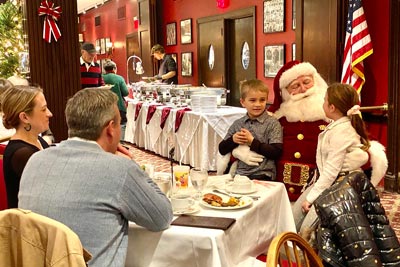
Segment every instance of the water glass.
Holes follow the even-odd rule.
[[[190,178],[192,185],[195,189],[197,191],[196,198],[196,199],[200,199],[202,195],[202,192],[206,185],[208,180],[208,174],[207,170],[200,168],[192,168],[190,171]]]

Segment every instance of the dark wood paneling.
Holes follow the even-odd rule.
[[[295,41],[298,44],[296,58],[305,61],[312,63],[327,82],[330,83],[340,80],[341,70],[343,40],[345,20],[346,16],[343,10],[344,1],[334,0],[323,1],[317,0],[296,0],[301,4],[296,6],[298,11],[297,15],[301,19],[297,19],[296,37],[300,37]]]
[[[399,177],[400,165],[400,140],[399,142],[400,131],[399,123],[400,107],[400,52],[400,0],[392,0],[390,3],[390,30],[389,39],[390,37],[389,46],[389,81],[388,108],[388,145],[387,154],[389,162],[388,170],[384,180],[384,184],[385,190],[400,192],[400,181]]]
[[[67,129],[64,112],[65,106],[67,99],[80,89],[80,75],[79,66],[80,48],[78,38],[77,11],[77,5],[76,1],[71,1],[53,0],[54,5],[62,8],[61,18],[56,22],[63,36],[56,43],[53,38],[51,43],[47,43],[42,37],[43,25],[44,16],[39,17],[37,13],[41,0],[25,0],[24,4],[28,23],[26,24],[29,43],[29,48],[31,76],[31,83],[39,85],[43,88],[44,92],[49,108],[54,115],[49,124],[55,136],[57,142],[67,138]]]

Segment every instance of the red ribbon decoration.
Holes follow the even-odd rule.
[[[60,6],[56,7],[54,7],[54,3],[51,2],[47,0],[43,0],[45,1],[42,1],[38,11],[39,16],[46,16],[44,22],[43,35],[43,39],[47,41],[49,43],[51,43],[51,38],[52,34],[56,42],[61,37],[61,33],[56,22],[60,17],[62,12],[61,8]]]

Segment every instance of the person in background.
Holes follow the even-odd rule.
[[[236,174],[247,176],[251,179],[266,180],[274,180],[276,175],[275,160],[281,155],[282,149],[282,128],[278,120],[274,118],[266,112],[266,106],[268,98],[268,88],[261,80],[248,80],[241,83],[240,88],[241,94],[240,103],[247,110],[247,114],[233,123],[229,129],[224,139],[219,143],[219,153],[224,156],[232,152],[232,150],[240,145],[250,151],[257,153],[263,157],[258,165],[249,165],[240,159],[237,165]]]
[[[116,155],[120,138],[120,115],[117,104],[118,98],[110,89],[89,88],[79,91],[67,102],[65,112],[68,129],[68,140],[62,142],[58,145],[35,154],[29,161],[22,175],[21,186],[19,196],[19,208],[28,209],[61,222],[71,228],[80,238],[84,247],[92,253],[93,257],[88,266],[124,266],[128,244],[128,220],[152,231],[160,231],[169,227],[173,217],[170,201],[137,163],[132,160]]]
[[[8,204],[9,208],[14,208],[18,207],[18,195],[21,176],[27,162],[30,157],[35,153],[48,147],[48,144],[39,134],[49,129],[49,120],[53,115],[47,107],[47,103],[45,97],[41,88],[30,86],[13,86],[5,91],[1,96],[1,109],[3,112],[3,124],[6,129],[10,129],[14,128],[16,131],[9,141],[5,149],[3,159],[3,170],[6,186]]]
[[[117,70],[117,67],[114,61],[109,60],[104,65],[104,69],[106,73],[103,76],[104,82],[114,86],[110,89],[118,96],[118,106],[121,118],[121,140],[124,140],[125,130],[126,125],[127,121],[126,112],[126,107],[124,97],[128,95],[128,89],[125,82],[124,78],[121,76],[116,74]]]
[[[96,50],[95,46],[91,43],[83,43],[81,47],[80,67],[81,77],[81,88],[98,87],[104,85],[104,81],[103,81],[101,69],[99,64],[94,61],[96,54]]]
[[[155,44],[151,49],[151,54],[156,60],[161,61],[161,63],[159,69],[159,73],[154,77],[158,80],[160,80],[164,83],[171,84],[178,84],[177,69],[177,65],[175,61],[172,57],[173,56],[165,54],[165,50],[164,47],[159,44]]]

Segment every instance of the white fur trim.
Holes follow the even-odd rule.
[[[303,62],[296,65],[282,73],[282,74],[279,80],[279,85],[281,89],[286,88],[291,82],[299,77],[299,76],[304,75],[313,75],[317,72],[314,66],[307,62]]]
[[[226,155],[221,155],[218,151],[216,161],[217,172],[217,175],[223,175],[230,161],[231,155],[231,153],[227,153]]]
[[[375,186],[377,186],[386,173],[388,166],[388,162],[385,151],[385,147],[383,145],[376,141],[371,141],[370,144],[371,145],[369,149],[368,150],[370,157],[370,161],[372,169],[371,179],[371,183]]]

